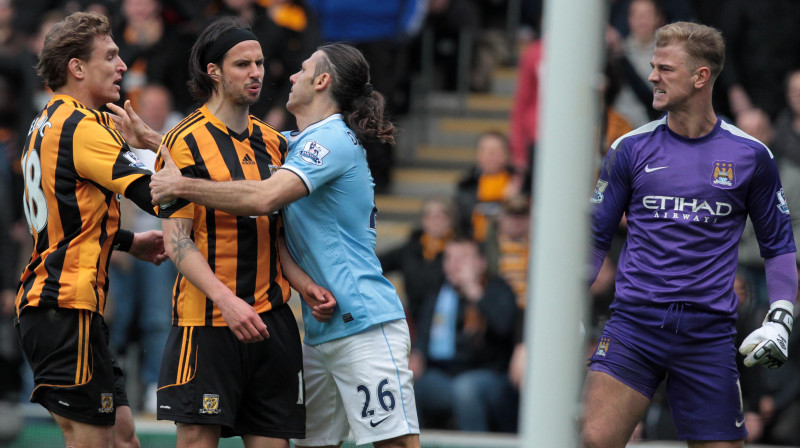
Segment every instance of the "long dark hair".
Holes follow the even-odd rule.
[[[216,84],[207,71],[206,63],[212,63],[220,65],[227,52],[219,56],[216,60],[204,61],[207,51],[217,40],[221,36],[234,29],[249,29],[248,24],[243,20],[234,16],[225,16],[216,20],[203,30],[192,47],[189,62],[189,79],[187,84],[193,98],[201,103],[207,102],[216,89]]]
[[[315,77],[323,73],[329,73],[331,77],[331,96],[342,112],[345,122],[356,134],[359,139],[366,142],[376,142],[394,144],[395,125],[384,116],[386,99],[380,92],[374,90],[370,82],[369,65],[362,53],[351,45],[336,42],[323,45],[318,48],[327,57],[317,64]]]

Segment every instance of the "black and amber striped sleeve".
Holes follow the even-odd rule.
[[[78,124],[73,135],[74,164],[78,175],[116,193],[124,194],[129,185],[138,179],[152,174],[131,150],[121,135],[113,126],[107,114],[89,109],[85,109],[88,113],[87,117]]]

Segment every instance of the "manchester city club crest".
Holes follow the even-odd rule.
[[[114,411],[113,393],[101,393],[101,406],[98,410],[98,412],[106,414],[111,413]]]
[[[719,188],[728,189],[733,188],[735,184],[735,180],[734,171],[735,165],[733,162],[723,161],[714,161],[712,175],[713,176],[712,185],[713,185]]]
[[[222,410],[219,407],[219,394],[204,394],[202,403],[203,407],[199,411],[200,414],[206,414],[213,415],[220,414]]]
[[[610,338],[606,337],[603,337],[599,340],[595,354],[595,356],[601,356],[605,357],[608,351],[610,342]]]

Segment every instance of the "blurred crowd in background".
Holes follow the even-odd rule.
[[[537,137],[539,81],[547,33],[541,27],[542,0],[68,0],[0,0],[0,209],[0,399],[8,403],[27,402],[29,391],[27,367],[17,347],[12,321],[18,277],[30,251],[30,239],[23,211],[20,151],[32,119],[51,95],[33,69],[49,27],[73,11],[92,10],[109,15],[121,57],[128,67],[122,83],[123,94],[150,127],[165,132],[195,108],[186,86],[189,50],[198,33],[219,14],[245,17],[261,41],[267,65],[261,99],[250,111],[281,131],[295,127],[284,107],[290,87],[289,77],[322,42],[346,40],[361,48],[372,66],[372,85],[386,95],[395,121],[410,113],[414,74],[420,74],[424,32],[433,37],[434,70],[425,85],[434,91],[459,89],[458,54],[465,51],[470,54],[466,88],[472,92],[490,92],[493,72],[497,67],[515,67],[518,76],[506,134],[490,130],[475,140],[475,162],[454,188],[454,197],[430,198],[421,206],[419,225],[402,245],[379,254],[386,273],[399,272],[413,341],[412,364],[422,427],[478,431],[515,432],[525,364],[523,317],[529,289],[528,272],[531,198]],[[726,65],[715,89],[715,111],[726,119],[768,145],[777,160],[789,206],[800,207],[800,31],[800,1],[785,0],[610,0],[605,34],[607,55],[604,72],[602,136],[593,155],[599,163],[613,140],[661,115],[651,107],[652,90],[648,81],[655,29],[675,20],[698,21],[721,29],[727,44]],[[176,272],[172,265],[157,267],[125,257],[111,258],[111,299],[107,311],[112,349],[124,359],[136,358],[128,379],[137,393],[135,413],[155,413],[155,386],[162,351],[170,323],[170,293]],[[800,446],[800,331],[793,332],[788,363],[778,370],[740,368],[749,441]],[[742,237],[736,286],[740,301],[739,335],[756,329],[769,306],[763,264],[751,225]],[[615,244],[590,292],[590,313],[585,320],[588,357],[607,317],[613,295],[616,259],[626,236],[624,219]],[[675,439],[666,401],[660,393],[634,436],[640,439]],[[395,155],[392,146],[373,145],[366,150],[378,193],[390,193]],[[126,206],[124,227],[137,231],[159,228],[159,221]],[[800,232],[800,211],[793,218],[796,242]],[[136,151],[152,167],[153,153]],[[516,14],[512,33],[508,29],[508,14]]]

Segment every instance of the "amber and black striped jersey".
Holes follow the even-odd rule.
[[[131,151],[107,114],[86,107],[67,95],[55,95],[31,125],[25,144],[22,160],[25,188],[23,206],[34,242],[31,258],[22,275],[16,300],[17,316],[27,306],[54,307],[89,310],[103,314],[108,287],[107,269],[115,234],[119,227],[120,196],[132,182],[151,173]]]
[[[279,262],[277,240],[283,222],[278,214],[254,217],[238,217],[189,202],[176,210],[159,212],[162,218],[188,218],[193,220],[192,239],[219,279],[239,297],[253,306],[259,314],[287,303],[290,297],[290,289]],[[240,135],[230,130],[203,105],[166,134],[162,142],[169,150],[174,161],[184,175],[217,181],[266,179],[283,164],[287,150],[286,139],[270,126],[250,115],[247,131]],[[221,313],[211,300],[179,273],[173,293],[173,325],[186,326],[226,326]],[[163,162],[160,156],[155,166],[161,167]]]

